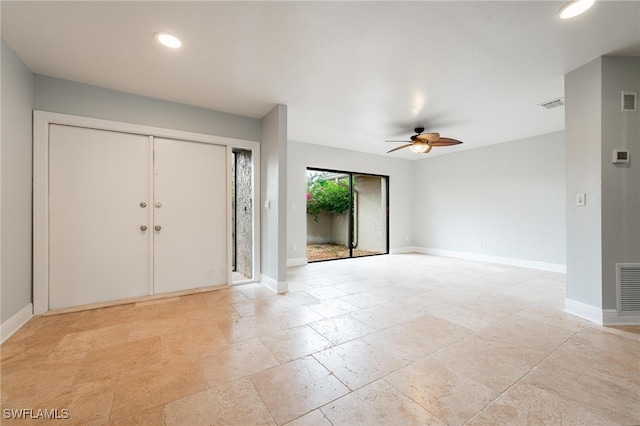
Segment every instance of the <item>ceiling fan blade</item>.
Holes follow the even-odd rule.
[[[428,143],[432,146],[436,147],[451,146],[459,144],[462,144],[462,142],[458,140],[449,138],[445,138],[441,137],[436,141]]]
[[[389,153],[405,148],[409,147],[413,144],[405,144],[407,145],[403,145],[395,148],[387,152],[388,153]]]
[[[430,142],[434,142],[440,139],[440,137],[439,133],[423,133],[416,136],[416,139],[423,141]]]

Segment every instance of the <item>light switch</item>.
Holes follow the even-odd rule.
[[[576,205],[579,206],[585,206],[586,204],[586,194],[584,193],[577,193],[576,198]]]

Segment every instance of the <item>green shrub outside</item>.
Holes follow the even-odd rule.
[[[318,214],[323,211],[337,215],[345,213],[349,208],[349,188],[347,179],[334,180],[328,181],[321,178],[312,178],[307,181],[307,213],[313,216],[315,222],[318,222]]]

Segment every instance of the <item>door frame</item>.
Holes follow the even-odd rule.
[[[254,206],[260,206],[260,142],[191,132],[71,115],[34,110],[33,117],[33,253],[33,290],[34,314],[39,315],[49,311],[49,154],[49,124],[55,124],[142,135],[152,137],[159,137],[226,146],[227,177],[231,175],[231,154],[233,148],[241,148],[253,151],[253,200],[253,224],[254,228],[253,243],[253,279],[260,276],[260,209]],[[227,280],[230,285],[232,281],[231,252],[232,248],[231,227],[231,186],[228,180],[227,185]],[[153,269],[153,259],[150,265]],[[151,285],[150,295],[153,294]]]
[[[324,168],[311,166],[307,166],[304,171],[328,172],[338,174],[344,174],[349,176],[349,207],[348,211],[349,215],[348,226],[348,241],[349,257],[317,260],[309,262],[307,258],[307,263],[317,263],[335,260],[350,259],[373,256],[386,255],[390,253],[390,216],[389,212],[390,200],[390,176],[372,173],[350,171]],[[354,177],[357,175],[381,178],[385,180],[385,190],[386,204],[385,208],[386,226],[385,232],[386,244],[386,251],[383,253],[378,253],[354,257],[353,252],[354,226],[354,202],[353,198],[354,186]]]

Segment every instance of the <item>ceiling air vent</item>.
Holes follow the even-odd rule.
[[[637,93],[633,92],[622,92],[622,112],[635,112],[636,110],[636,101]]]
[[[547,109],[551,109],[566,105],[565,104],[565,102],[564,97],[560,97],[540,104],[538,105]]]
[[[620,315],[640,315],[640,263],[621,263],[616,264],[617,304],[617,310]]]

